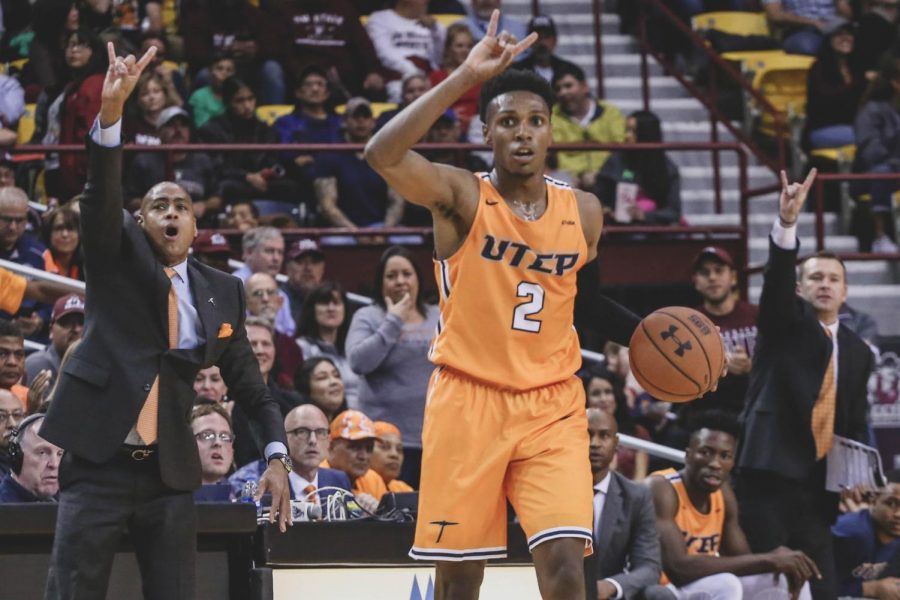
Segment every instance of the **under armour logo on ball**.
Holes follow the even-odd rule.
[[[668,329],[660,334],[662,340],[672,339],[677,345],[675,352],[676,355],[680,357],[684,356],[685,352],[692,349],[692,345],[690,341],[682,342],[677,335],[678,327],[674,325],[670,325]]]

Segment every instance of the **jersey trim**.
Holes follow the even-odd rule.
[[[435,550],[420,548],[414,546],[410,550],[408,554],[411,558],[418,560],[440,560],[458,562],[460,561],[471,560],[502,559],[507,557],[507,547],[483,548],[459,550]]]
[[[570,526],[572,527],[558,527],[546,529],[530,537],[528,540],[529,551],[533,552],[535,547],[549,540],[561,538],[582,538],[586,540],[586,547],[591,547],[593,542],[592,534],[591,530],[585,528]]]

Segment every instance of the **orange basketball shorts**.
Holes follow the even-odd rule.
[[[560,538],[582,538],[588,555],[592,548],[592,486],[584,393],[580,380],[574,376],[560,383],[521,392],[487,386],[448,369],[437,368],[430,379],[423,431],[423,454],[416,539],[409,554],[413,559],[458,561],[506,558],[507,530],[507,497],[513,506],[532,550],[545,541]]]

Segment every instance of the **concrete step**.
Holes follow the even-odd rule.
[[[684,215],[704,215],[715,214],[715,196],[714,191],[711,187],[704,189],[682,190],[681,194],[683,211]],[[762,214],[769,214],[777,204],[778,194],[771,194],[762,196],[751,198],[750,211],[751,215]],[[732,186],[722,188],[722,198],[723,214],[739,215],[739,191]]]
[[[682,188],[686,190],[699,189],[712,189],[713,180],[711,167],[705,166],[689,166],[679,169],[682,181]],[[774,174],[767,167],[759,166],[750,166],[747,171],[749,186],[758,187],[776,182]],[[721,179],[724,189],[736,189],[738,181],[738,166],[723,166],[720,170]]]
[[[842,253],[856,252],[858,249],[857,239],[853,236],[847,235],[836,235],[827,237],[826,244],[827,249],[835,252]],[[768,237],[754,237],[749,240],[750,258],[750,263],[755,264],[765,262],[768,256],[769,248],[769,242]],[[801,253],[813,252],[815,247],[815,237],[811,235],[800,235]]]
[[[711,124],[708,119],[700,121],[662,121],[663,139],[669,142],[709,142],[711,134]],[[717,126],[720,142],[730,143],[735,141],[734,137],[722,123]]]
[[[683,210],[684,218],[693,226],[740,226],[740,214],[736,211],[728,211],[721,214],[693,214]],[[773,213],[765,213],[749,215],[750,233],[751,238],[764,238],[769,235],[777,215]],[[805,213],[799,216],[799,230],[801,236],[815,236],[815,219],[813,214]],[[824,219],[826,236],[840,235],[840,224],[836,215],[832,213],[826,213]]]
[[[848,286],[851,290],[855,286],[895,285],[899,283],[897,269],[887,261],[846,261]],[[756,273],[749,278],[750,289],[761,288],[763,281],[763,273]],[[898,301],[897,310],[900,311],[900,295],[896,297]]]
[[[615,103],[621,100],[642,99],[641,84],[641,77],[631,76],[613,77],[605,75],[604,80],[605,98]],[[651,99],[685,98],[689,97],[678,81],[670,77],[651,77],[649,82],[651,89]]]
[[[701,121],[708,118],[708,112],[700,102],[693,98],[659,98],[651,95],[650,108],[662,121]],[[626,114],[643,109],[643,101],[639,94],[634,97],[615,101],[616,106]]]

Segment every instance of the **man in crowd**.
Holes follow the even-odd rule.
[[[842,514],[832,529],[835,546],[836,567],[839,586],[838,596],[874,598],[880,600],[895,600],[900,597],[900,508],[900,483],[892,481],[876,492],[871,508]]]
[[[487,31],[493,10],[501,10],[501,15],[497,28],[498,32],[506,31],[511,34],[518,40],[523,40],[528,34],[525,25],[516,19],[505,15],[501,8],[501,0],[471,0],[471,9],[469,15],[460,21],[465,23],[473,35],[475,44],[481,40]]]
[[[743,434],[738,460],[737,490],[741,506],[741,523],[754,552],[767,552],[784,545],[805,551],[816,563],[824,578],[810,581],[815,598],[834,599],[836,586],[831,528],[837,515],[839,496],[825,490],[826,458],[837,434],[866,444],[869,439],[867,385],[874,361],[867,344],[839,321],[838,312],[847,295],[846,273],[842,261],[835,254],[819,253],[804,260],[795,273],[798,252],[797,219],[815,177],[814,169],[803,184],[790,184],[782,171],[782,190],[779,201],[779,216],[772,229],[769,254],[760,300],[757,342],[742,422]]]
[[[656,511],[656,523],[662,551],[663,581],[681,597],[704,594],[706,600],[735,600],[756,598],[759,593],[774,593],[775,589],[800,593],[799,598],[810,599],[809,589],[804,582],[819,575],[816,564],[802,552],[780,547],[764,554],[753,554],[738,521],[738,503],[728,481],[735,459],[739,429],[736,418],[723,412],[700,415],[686,451],[684,468],[679,471],[670,469],[653,473],[649,480]]]
[[[234,443],[235,439],[229,414],[220,404],[204,402],[193,406],[191,417],[191,428],[197,444],[201,467],[201,487],[193,493],[195,501],[214,501],[227,500],[230,496],[230,489],[225,481],[227,475],[234,465]]]
[[[58,473],[63,450],[42,438],[39,433],[44,416],[36,416],[28,418],[19,428],[16,436],[17,452],[22,454],[16,458],[12,470],[0,484],[0,503],[24,503],[54,501],[59,490]]]
[[[46,248],[34,237],[26,233],[28,210],[28,197],[22,189],[13,186],[0,188],[0,259],[25,265],[44,271],[43,253]],[[16,318],[26,337],[31,337],[40,333],[49,315],[49,306],[45,310],[32,301],[24,301]],[[9,318],[13,315],[0,313],[0,318]]]
[[[389,188],[385,181],[374,171],[362,157],[362,153],[332,152],[320,154],[316,160],[314,186],[320,215],[331,226],[349,228],[379,226],[392,227],[398,225],[403,213],[403,199]],[[370,102],[363,97],[354,97],[347,102],[343,120],[344,142],[364,145],[372,137],[375,121]]]
[[[708,317],[719,329],[729,355],[728,376],[721,380],[716,391],[708,393],[700,399],[684,405],[681,415],[688,422],[691,415],[711,409],[722,409],[737,415],[743,410],[751,365],[751,359],[756,345],[758,307],[739,298],[737,272],[731,255],[721,247],[709,246],[700,251],[693,261],[693,285],[702,298],[702,305],[696,308]]]
[[[331,423],[330,432],[330,447],[329,460],[322,465],[345,472],[352,483],[354,494],[366,510],[374,512],[381,498],[387,491],[386,485],[380,475],[370,468],[371,456],[373,452],[376,436],[373,422],[364,413],[354,410],[348,410],[337,415]]]
[[[305,299],[312,290],[322,283],[326,266],[325,256],[316,240],[305,238],[296,241],[291,246],[286,255],[285,270],[288,281],[281,286],[282,291],[286,294],[292,307],[294,321],[299,323],[301,310]]]
[[[9,153],[3,153],[0,157],[0,188],[15,186],[16,169],[16,165],[12,157]]]
[[[25,360],[24,339],[21,328],[13,322],[0,319],[0,389],[10,390],[20,401],[23,409],[26,405],[28,388],[20,383],[23,378],[25,370]]]
[[[255,273],[247,280],[245,288],[247,310],[248,315],[264,318],[274,325],[276,317],[284,302],[284,298],[274,278],[266,273]],[[278,358],[272,372],[280,386],[293,388],[293,374],[303,361],[303,356],[293,337],[280,331],[275,326],[274,333],[274,349]]]
[[[259,212],[252,200],[238,198],[227,207],[226,212],[227,217],[226,222],[228,228],[236,229],[244,233],[259,226]]]
[[[9,452],[9,444],[11,435],[13,431],[24,418],[24,410],[23,405],[19,398],[10,391],[6,389],[0,388],[0,479],[7,475],[11,470],[13,462]]]
[[[551,17],[546,15],[537,15],[531,19],[528,25],[528,33],[537,32],[539,37],[532,47],[530,54],[516,65],[519,68],[528,69],[535,72],[548,82],[552,82],[557,74],[566,69],[572,71],[578,68],[575,64],[554,54],[558,42],[556,26]]]
[[[429,90],[431,86],[429,79],[422,72],[414,72],[402,78],[401,83],[401,98],[397,108],[385,111],[380,114],[376,121],[376,131],[419,97]]]
[[[281,386],[279,379],[280,372],[275,370],[279,359],[275,342],[275,333],[270,320],[262,317],[249,316],[247,320],[247,335],[259,365],[261,375],[269,390],[275,402],[279,405],[282,415],[286,415],[290,410],[301,403],[302,399],[298,394]],[[281,380],[286,383],[289,378],[285,375]]]
[[[288,445],[294,468],[289,477],[292,499],[297,500],[308,499],[313,502],[323,502],[334,490],[318,491],[323,488],[336,487],[347,491],[351,491],[351,481],[343,471],[321,466],[328,454],[329,430],[326,416],[319,408],[311,404],[305,404],[296,407],[289,412],[285,418],[285,427],[288,437]],[[242,466],[228,479],[234,493],[239,494],[245,481],[258,479],[264,467],[261,460]],[[313,492],[317,492],[314,496],[310,496]]]
[[[622,143],[625,138],[625,120],[619,109],[607,102],[592,97],[584,72],[579,66],[556,69],[552,83],[558,102],[552,109],[553,137],[555,143],[577,143],[582,142],[605,143]],[[590,152],[560,152],[558,156],[558,167],[572,176],[582,189],[592,189],[598,170],[602,167],[609,155],[607,151],[592,151]]]
[[[255,273],[265,273],[275,278],[280,272],[283,264],[285,243],[281,232],[273,227],[264,226],[247,231],[242,238],[242,249],[244,265],[232,274],[246,283],[250,276]],[[279,292],[284,301],[277,313],[274,323],[277,330],[289,336],[294,334],[296,326],[291,313],[290,301],[284,291]]]
[[[193,254],[198,261],[224,273],[230,273],[231,269],[228,264],[231,254],[231,248],[223,234],[208,230],[199,233],[192,244]]]
[[[648,488],[630,481],[620,474],[610,470],[610,464],[615,457],[618,444],[618,427],[615,418],[608,412],[595,408],[587,409],[590,446],[589,454],[594,485],[594,555],[585,558],[586,598],[600,600],[641,597],[647,600],[674,600],[671,592],[658,585],[661,569],[659,544],[655,526],[654,507]]]
[[[24,360],[25,380],[29,383],[33,382],[39,373],[44,370],[48,370],[50,374],[49,385],[54,383],[61,361],[66,351],[73,342],[81,338],[83,332],[85,308],[83,296],[76,294],[68,294],[55,302],[51,316],[50,327],[50,343],[45,350],[31,354]]]
[[[784,29],[783,46],[785,52],[795,54],[816,55],[823,40],[823,30],[829,21],[839,17],[853,19],[851,2],[846,0],[762,0],[769,24]]]

